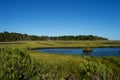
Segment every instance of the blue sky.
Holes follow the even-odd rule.
[[[95,35],[105,37],[112,40],[120,40],[120,0],[0,0],[0,32],[7,31],[11,32],[28,33],[26,34],[41,35],[56,36],[65,35]]]

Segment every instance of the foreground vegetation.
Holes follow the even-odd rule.
[[[32,51],[28,51],[21,49],[2,48],[1,50],[0,48],[0,79],[3,80],[119,80],[120,78],[120,70],[119,68],[120,64],[119,62],[120,58],[118,57],[113,57],[105,58],[107,57],[100,58],[84,56],[85,57],[80,56],[64,55],[58,55],[53,54],[41,53],[42,54]],[[104,59],[106,60],[103,60]]]
[[[29,42],[23,41],[21,42],[1,42],[0,45],[0,80],[120,80],[120,67],[119,69],[120,63],[120,58],[118,57],[91,57],[87,56],[71,55],[49,54],[47,53],[40,53],[32,50],[30,49],[41,48],[53,47],[51,48],[60,47],[87,47],[85,46],[92,47],[120,47],[120,41],[35,41]]]

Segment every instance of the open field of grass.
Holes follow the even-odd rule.
[[[29,49],[42,48],[53,48],[60,47],[58,48],[62,47],[66,48],[70,47],[68,48],[72,47],[70,48],[86,47],[120,47],[120,41],[18,41],[16,42],[0,42],[0,47],[3,47],[8,46],[14,48],[24,48],[25,50],[25,48]]]
[[[53,54],[38,52],[30,49],[40,48],[44,48],[67,47],[91,47],[120,47],[120,41],[21,41],[19,42],[1,42],[0,45],[0,72],[0,80],[44,80],[120,80],[120,57],[112,57],[114,56],[106,57],[99,57],[74,55]]]

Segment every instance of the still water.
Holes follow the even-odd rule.
[[[63,48],[57,48],[53,49],[39,49],[36,51],[43,52],[51,53],[62,54],[73,54],[82,55],[95,56],[120,56],[120,48],[95,48],[91,49],[94,51],[90,52],[83,52],[82,48],[67,48],[69,49]]]

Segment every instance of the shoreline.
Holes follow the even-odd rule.
[[[33,48],[29,49],[32,50],[45,49],[58,49],[56,48],[65,49],[75,49],[82,48],[86,48],[84,47],[42,47],[38,48]],[[99,46],[97,47],[89,47],[92,48],[120,48],[120,46]],[[87,46],[86,45],[86,47],[87,47]]]

